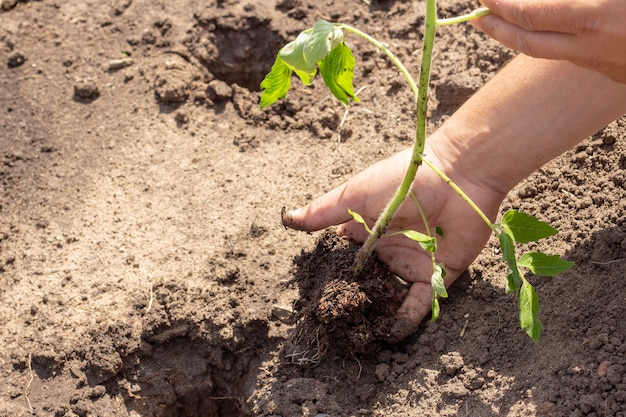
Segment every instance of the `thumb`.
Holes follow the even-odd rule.
[[[407,337],[416,331],[422,321],[431,310],[432,304],[432,287],[430,283],[418,282],[414,282],[411,286],[407,295],[402,305],[397,312],[396,321],[392,327],[390,334],[390,342],[397,342]]]
[[[306,231],[314,231],[323,229],[333,225],[337,225],[351,220],[351,216],[348,212],[349,204],[346,195],[348,184],[344,184],[323,195],[305,206],[301,208],[289,211],[283,210],[281,213],[282,223],[284,226],[292,229]]]

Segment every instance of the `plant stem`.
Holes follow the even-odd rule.
[[[408,83],[413,93],[417,97],[418,95],[418,89],[417,85],[409,72],[399,59],[392,53],[386,45],[367,34],[354,27],[344,24],[339,24],[339,26],[347,31],[355,34],[366,40],[383,52],[400,71]]]
[[[422,162],[435,172],[439,177],[443,180],[472,208],[491,229],[494,233],[499,234],[498,226],[490,221],[489,219],[482,211],[461,188],[457,185],[444,173],[426,159],[422,158]]]
[[[372,232],[358,252],[354,266],[355,275],[360,274],[367,260],[371,254],[378,240],[385,233],[386,229],[397,211],[407,196],[422,160],[426,137],[426,121],[431,62],[437,22],[436,0],[427,0],[423,46],[419,82],[419,88],[411,87],[416,97],[417,110],[416,115],[416,135],[410,163],[403,180],[395,194],[381,214],[372,228]],[[403,72],[408,81],[412,79],[408,72]],[[402,71],[403,66],[399,66],[395,60],[396,65]]]
[[[425,228],[426,234],[428,237],[432,237],[428,220],[426,214],[423,209],[417,197],[414,193],[413,191],[409,191],[409,195],[417,207],[421,217]]]
[[[490,10],[486,8],[479,8],[465,15],[448,18],[441,19],[437,19],[436,23],[438,27],[439,26],[451,25],[464,22],[471,20],[491,14]]]

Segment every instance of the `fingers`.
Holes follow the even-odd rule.
[[[352,218],[348,212],[349,207],[346,197],[347,183],[346,183],[323,195],[302,208],[290,211],[283,211],[281,214],[283,225],[292,229],[306,231],[312,231],[324,229],[329,226],[344,223]]]
[[[396,320],[390,332],[390,342],[397,342],[413,334],[427,315],[431,312],[433,291],[430,280],[413,282],[403,303],[397,311]],[[446,289],[456,280],[465,269],[459,270],[451,268],[447,268],[449,273],[446,276],[445,283]],[[425,265],[422,270],[428,269]]]
[[[586,29],[592,29],[586,20],[577,16],[588,16],[586,2],[579,2],[568,0],[480,0],[483,5],[491,10],[493,14],[514,25],[525,30],[535,32],[544,31],[576,34]]]
[[[506,46],[531,57],[569,61],[579,66],[593,70],[619,83],[626,83],[626,62],[624,58],[626,50],[626,31],[621,20],[626,13],[626,3],[622,1],[610,1],[530,0],[482,0],[483,4],[491,9],[493,14],[471,21],[472,25]]]
[[[545,32],[541,32],[530,31],[523,28],[500,17],[494,15],[490,15],[475,20],[471,22],[472,25],[486,34],[508,47],[531,57],[540,58],[576,60],[578,59],[575,46],[577,40],[575,36],[567,33]]]
[[[340,236],[346,237],[351,240],[357,242],[363,242],[368,238],[368,233],[362,224],[359,224],[353,221],[352,221],[341,224],[337,229],[337,234]]]
[[[408,294],[397,313],[397,318],[390,332],[392,342],[399,341],[407,337],[416,331],[422,321],[431,310],[432,302],[432,287],[430,283],[421,282],[417,282],[412,284]]]
[[[348,212],[349,208],[358,212],[363,216],[372,215],[377,216],[379,212],[389,200],[397,186],[402,180],[412,150],[409,148],[373,165],[361,172],[345,183],[320,197],[304,207],[293,211],[283,212],[282,216],[283,224],[287,227],[298,230],[309,231],[321,230],[329,226],[341,224],[353,219]]]

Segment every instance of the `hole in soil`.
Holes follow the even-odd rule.
[[[245,347],[221,338],[206,340],[185,335],[171,338],[169,336],[178,333],[178,327],[188,329],[188,324],[162,330],[156,335],[144,335],[145,344],[142,348],[142,356],[132,361],[135,365],[124,372],[125,379],[118,383],[126,397],[128,410],[135,410],[138,414],[159,417],[245,417],[253,415],[247,402],[255,387],[258,367],[262,359],[258,349],[251,347]],[[246,344],[251,343],[257,346],[263,341],[267,342],[267,329],[264,323],[248,323]]]
[[[237,84],[252,91],[259,91],[261,81],[270,70],[275,59],[275,55],[285,42],[284,38],[270,27],[271,19],[262,19],[256,16],[236,17],[231,16],[219,17],[208,17],[196,16],[199,25],[202,29],[199,37],[187,45],[191,53],[217,78],[229,84]]]
[[[245,406],[242,404],[240,399],[217,395],[211,390],[198,389],[189,393],[185,396],[178,398],[176,403],[170,406],[163,412],[162,417],[245,417],[253,415],[245,411]]]

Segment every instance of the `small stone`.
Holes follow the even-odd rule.
[[[9,10],[14,7],[18,2],[18,0],[5,0],[0,2],[0,10]]]
[[[128,57],[127,58],[115,59],[108,61],[106,65],[105,66],[105,70],[108,72],[116,71],[132,65],[134,64],[134,60],[132,58]]]
[[[175,116],[175,120],[177,124],[178,127],[181,127],[189,123],[189,117],[187,113],[180,111],[178,112],[177,112]]]
[[[295,311],[291,307],[274,304],[272,307],[271,313],[272,317],[286,324],[293,324],[295,321]]]
[[[607,374],[608,368],[610,364],[610,362],[605,360],[599,366],[597,372],[598,377],[602,378],[606,376]]]

